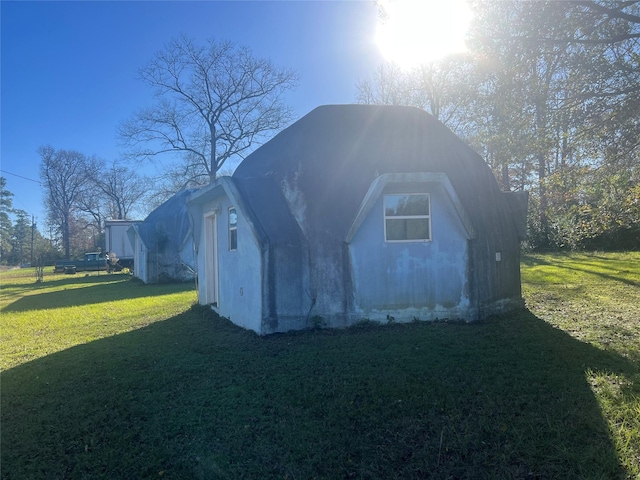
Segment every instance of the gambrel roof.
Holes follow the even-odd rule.
[[[318,107],[251,154],[239,165],[233,176],[248,201],[256,210],[257,217],[274,225],[264,228],[270,237],[286,233],[279,223],[274,221],[272,204],[285,199],[293,216],[306,235],[327,236],[340,241],[345,239],[364,197],[373,181],[382,174],[429,172],[445,174],[456,192],[476,231],[512,236],[516,231],[512,206],[500,189],[491,170],[479,155],[445,126],[425,111],[412,107],[364,105],[330,105]]]

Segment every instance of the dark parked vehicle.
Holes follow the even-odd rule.
[[[66,273],[71,274],[84,271],[94,271],[111,270],[111,267],[108,256],[104,253],[100,252],[91,252],[89,253],[85,253],[84,259],[80,260],[60,260],[55,262],[54,267],[54,273]]]

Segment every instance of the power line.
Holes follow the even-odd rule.
[[[0,170],[0,172],[14,176],[20,178],[36,183],[40,185],[41,185],[41,182],[40,181],[29,178],[16,174],[9,172],[5,170]]]
[[[33,214],[28,210],[30,210],[24,202],[14,194],[14,195],[12,198],[13,201],[17,201],[23,208],[21,209],[31,215]]]
[[[24,211],[28,214],[33,216],[33,214],[29,211],[30,209],[22,200],[21,198],[14,194],[12,198],[13,202],[17,202],[23,207],[22,210]],[[3,174],[7,174],[20,178],[36,183],[39,185],[43,185],[39,181],[10,172],[0,169],[0,170]]]

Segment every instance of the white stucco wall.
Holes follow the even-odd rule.
[[[215,211],[217,232],[218,290],[218,299],[217,306],[213,307],[216,312],[242,327],[261,333],[262,313],[262,266],[260,249],[243,212],[238,205],[234,205],[226,195],[222,195],[202,205],[202,215],[195,221],[204,222],[207,215]],[[198,288],[200,303],[205,302],[209,279],[206,274],[206,250],[213,247],[206,240],[206,229],[202,223],[200,230],[199,246],[197,254]],[[228,209],[233,206],[238,214],[237,230],[238,242],[236,251],[229,251]]]

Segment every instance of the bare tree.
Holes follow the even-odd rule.
[[[406,105],[417,106],[418,99],[415,95],[415,88],[414,80],[411,73],[403,71],[398,65],[390,62],[386,62],[381,64],[371,77],[357,82],[356,86],[358,103],[367,104],[400,105]]]
[[[473,59],[460,55],[448,57],[405,71],[393,63],[383,63],[372,76],[356,84],[357,93],[356,98],[359,103],[370,104],[399,105],[414,106],[425,110],[456,131],[462,129],[459,111],[471,102],[476,91],[472,79],[478,76]]]
[[[564,30],[542,34],[538,32],[513,36],[491,36],[486,38],[505,40],[512,40],[516,39],[532,43],[551,45],[605,45],[612,46],[630,41],[635,42],[640,41],[640,1],[636,0],[566,0],[567,11],[567,17],[575,17],[588,28],[578,29],[572,32]]]
[[[297,76],[293,71],[277,67],[268,60],[256,58],[248,48],[230,43],[211,40],[204,46],[198,46],[184,35],[173,40],[161,51],[157,53],[151,62],[139,71],[139,77],[154,89],[158,100],[154,106],[140,110],[120,127],[120,135],[136,159],[150,159],[165,153],[181,153],[191,183],[201,183],[202,176],[213,182],[218,171],[231,158],[241,159],[268,134],[285,126],[291,119],[291,111],[282,102],[283,94],[297,85]]]
[[[77,230],[77,231],[89,229],[101,231],[101,227],[105,214],[105,208],[106,200],[100,188],[97,188],[96,179],[100,175],[104,162],[93,155],[92,157],[85,157],[85,169],[86,181],[84,186],[80,190],[76,203],[78,213],[75,217],[72,230]],[[71,233],[72,245],[73,239],[77,238],[77,234],[72,231]]]
[[[50,146],[44,146],[37,149],[42,159],[41,168],[41,177],[45,190],[45,202],[50,222],[58,228],[62,236],[63,247],[66,258],[70,257],[71,245],[71,224],[76,213],[81,210],[78,202],[83,196],[88,188],[92,187],[91,179],[93,175],[91,170],[94,165],[84,154],[71,150],[56,150]]]
[[[102,169],[95,181],[96,186],[104,195],[108,205],[108,210],[112,218],[117,219],[128,219],[130,213],[135,206],[145,195],[149,187],[149,182],[148,178],[137,175],[135,171],[125,166],[119,165],[115,161],[110,167]]]
[[[74,216],[74,221],[69,223],[74,227],[71,230],[71,239],[77,238],[77,231],[83,230],[91,228],[101,231],[101,227],[106,216],[106,202],[104,196],[101,191],[94,187],[93,178],[88,178],[86,182],[91,184],[93,188],[89,188],[83,189],[76,202],[78,214]]]

